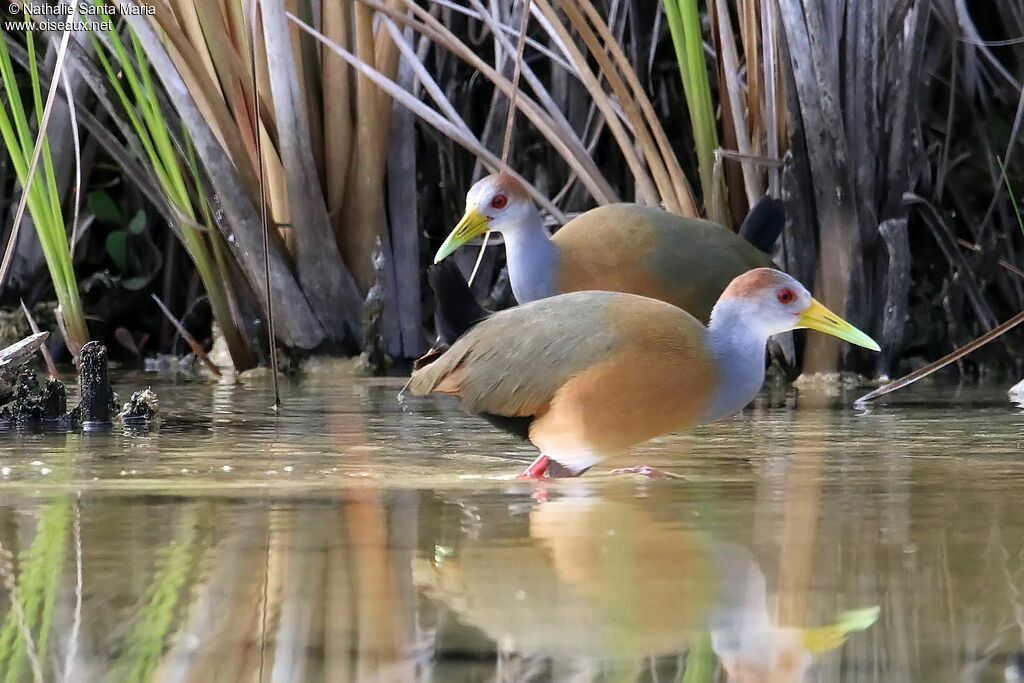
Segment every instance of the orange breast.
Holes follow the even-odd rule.
[[[718,380],[712,360],[704,345],[705,332],[695,319],[679,315],[651,316],[622,307],[612,312],[612,324],[624,340],[623,344],[606,358],[588,367],[567,382],[555,393],[548,410],[533,423],[529,438],[541,451],[557,460],[557,453],[588,450],[599,456],[614,454],[662,434],[683,429],[698,423],[706,413]]]

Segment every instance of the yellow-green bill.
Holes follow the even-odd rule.
[[[847,322],[813,298],[810,305],[803,312],[800,317],[799,327],[817,330],[834,336],[856,345],[876,351],[880,351],[880,347],[871,337]]]
[[[875,606],[841,613],[837,617],[837,623],[826,626],[804,629],[802,636],[803,644],[809,652],[816,656],[840,646],[848,635],[853,632],[866,630],[876,622],[880,613],[880,607]]]
[[[478,211],[477,206],[466,209],[468,210],[438,250],[434,258],[434,264],[438,263],[472,238],[483,233],[488,230],[487,218]]]

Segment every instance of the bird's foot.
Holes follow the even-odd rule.
[[[530,496],[530,498],[539,503],[547,503],[549,499],[548,492],[546,487],[537,487],[534,491]]]
[[[661,478],[674,477],[675,475],[651,467],[646,465],[639,465],[630,467],[613,469],[610,473],[617,474],[637,474],[651,478]]]
[[[531,479],[535,480],[544,478],[549,465],[549,459],[544,455],[540,455],[522,473],[515,478],[524,480]]]

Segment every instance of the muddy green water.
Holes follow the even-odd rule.
[[[725,681],[1002,681],[1024,634],[1024,413],[999,390],[918,387],[866,412],[848,407],[856,393],[823,401],[791,391],[764,397],[733,420],[649,443],[618,464],[647,463],[680,476],[657,480],[594,471],[578,480],[539,484],[510,480],[534,456],[531,448],[462,413],[447,398],[395,400],[401,382],[356,380],[324,372],[285,383],[283,415],[272,415],[269,386],[260,381],[238,384],[117,375],[120,392],[151,383],[164,409],[158,431],[0,434],[0,675],[10,680],[135,681]],[[838,622],[853,628],[843,642]]]

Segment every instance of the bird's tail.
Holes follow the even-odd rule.
[[[427,276],[429,284],[435,295],[436,304],[435,313],[435,325],[439,341],[448,346],[475,325],[489,316],[490,312],[478,303],[473,295],[467,282],[453,260],[448,259],[428,269]]]
[[[776,242],[784,227],[786,220],[783,201],[766,195],[753,206],[741,225],[739,234],[754,246],[766,253],[770,251]]]

